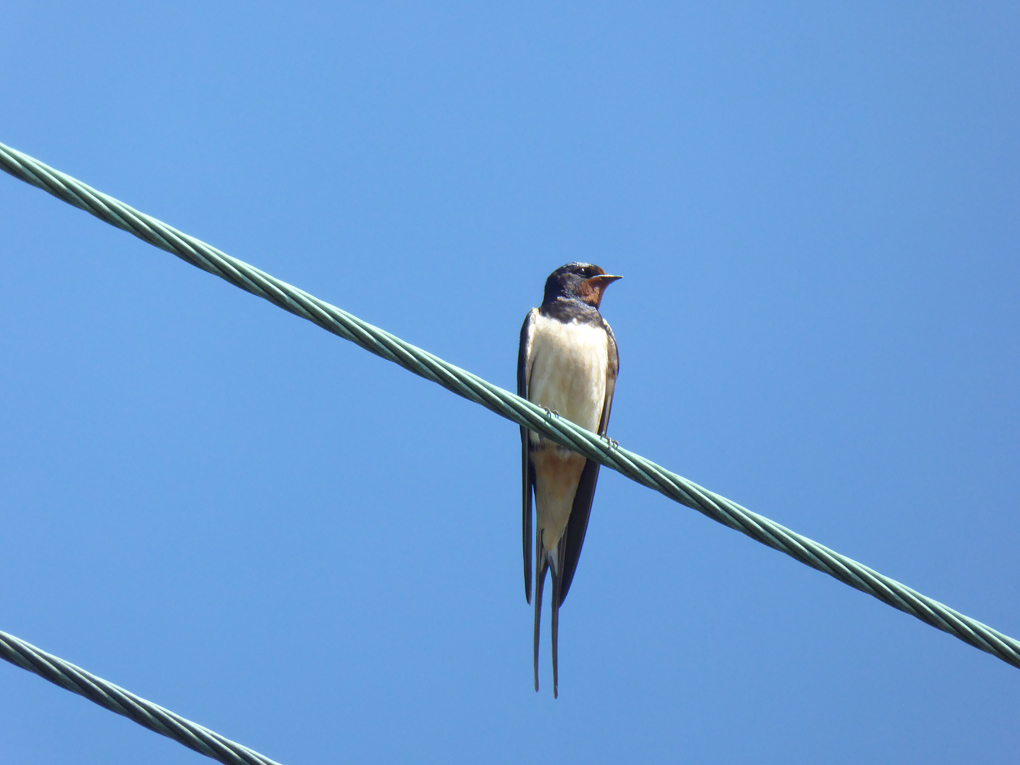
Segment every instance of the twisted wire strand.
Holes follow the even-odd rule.
[[[1020,669],[1020,642],[913,590],[904,585],[702,487],[482,379],[216,249],[122,203],[26,155],[0,144],[0,169],[51,194],[178,257],[319,326],[504,417],[545,436],[566,447],[711,518],[961,640]]]
[[[0,657],[57,685],[82,696],[145,727],[180,743],[195,751],[229,765],[279,765],[275,761],[184,718],[15,637],[0,631]]]

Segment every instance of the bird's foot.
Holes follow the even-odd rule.
[[[545,412],[548,416],[554,416],[558,417],[560,416],[558,412],[549,408],[545,406],[540,406]]]
[[[607,446],[611,449],[616,449],[620,446],[618,441],[607,436],[603,434],[602,439],[606,440]]]

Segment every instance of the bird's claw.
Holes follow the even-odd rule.
[[[560,416],[558,412],[549,408],[545,406],[540,406],[545,412],[547,416],[554,416],[558,417]]]
[[[620,446],[618,441],[607,436],[603,434],[602,438],[606,441],[607,445],[610,449],[616,449]]]

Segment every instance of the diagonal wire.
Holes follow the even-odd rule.
[[[1020,668],[1020,642],[913,590],[904,585],[702,487],[626,449],[613,444],[525,400],[263,272],[122,203],[26,155],[0,143],[0,169],[51,194],[178,257],[366,349],[495,412],[621,474],[840,581],[996,657]]]
[[[0,631],[0,657],[57,685],[82,696],[147,728],[176,741],[198,752],[228,765],[279,765],[275,761],[167,710],[15,637]]]

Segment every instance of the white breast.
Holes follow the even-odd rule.
[[[528,398],[532,402],[557,412],[561,416],[593,432],[597,431],[604,403],[608,357],[608,338],[603,328],[575,322],[565,324],[538,314],[535,323],[530,361]]]

